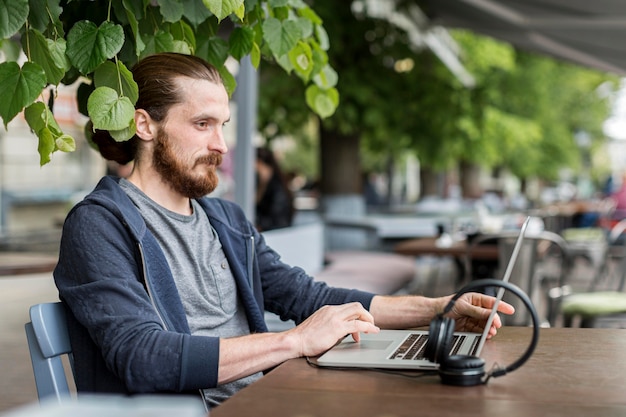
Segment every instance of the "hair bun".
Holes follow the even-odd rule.
[[[120,164],[124,165],[132,161],[135,157],[136,143],[136,136],[126,141],[117,141],[112,137],[108,131],[96,129],[91,136],[91,141],[96,145],[98,150],[103,157],[108,160],[114,161]]]

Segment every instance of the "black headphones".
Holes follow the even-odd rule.
[[[529,297],[518,287],[511,283],[493,279],[476,280],[459,290],[450,301],[442,313],[437,316],[430,324],[428,341],[425,347],[425,357],[431,361],[439,364],[439,373],[442,383],[449,385],[464,386],[472,386],[485,383],[492,377],[501,376],[516,369],[529,359],[538,343],[539,333],[539,320],[535,309]],[[510,365],[504,368],[497,367],[490,373],[485,373],[485,361],[481,358],[469,355],[450,355],[455,327],[455,322],[453,318],[442,317],[447,313],[451,311],[457,299],[463,294],[485,287],[501,287],[513,293],[520,298],[532,316],[533,328],[533,338],[525,353],[520,358]]]

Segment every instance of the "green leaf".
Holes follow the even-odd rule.
[[[161,14],[163,17],[164,21],[172,23],[178,21],[182,18],[184,11],[183,5],[180,0],[157,0],[158,6],[159,4]]]
[[[62,23],[60,21],[60,16],[63,10],[60,6],[60,0],[29,0],[29,10],[28,21],[29,29],[35,29],[44,33],[55,33],[56,36],[60,37],[64,37],[65,34]]]
[[[323,89],[328,89],[336,86],[338,81],[338,76],[335,70],[331,66],[327,65],[322,68],[322,70],[312,78],[316,85]]]
[[[56,146],[54,137],[48,128],[44,128],[37,132],[36,133],[39,139],[38,146],[38,151],[40,155],[40,165],[42,166],[50,162],[52,152],[54,152]]]
[[[333,115],[339,104],[339,96],[338,91],[334,88],[323,90],[315,85],[311,85],[306,90],[305,94],[307,103],[311,109],[323,119]]]
[[[204,5],[217,17],[219,21],[236,12],[240,18],[243,16],[239,16],[244,7],[244,0],[203,0]]]
[[[128,69],[121,61],[117,61],[117,65],[111,61],[107,61],[94,71],[94,81],[95,87],[109,87],[115,90],[120,97],[128,97],[133,105],[138,101],[138,87],[133,78],[132,74]]]
[[[242,4],[238,7],[235,9],[234,14],[241,20],[239,21],[243,21],[245,14],[245,5],[242,1]]]
[[[313,67],[312,54],[311,48],[307,43],[303,42],[298,42],[297,46],[288,52],[289,59],[293,66],[294,70],[303,80],[308,81],[311,72]]]
[[[312,48],[312,55],[313,65],[312,74],[317,74],[321,72],[324,67],[328,65],[328,56],[326,51],[322,50],[317,42],[310,40],[309,44]]]
[[[283,21],[289,19],[291,11],[291,9],[286,6],[282,6],[280,7],[274,7],[271,14],[280,21]]]
[[[70,138],[72,142],[74,141],[71,137],[63,134],[55,120],[53,115],[48,108],[43,102],[36,102],[25,108],[24,115],[29,126],[39,138],[38,147],[38,151],[40,155],[40,165],[44,165],[51,160],[51,155],[57,148],[56,140],[65,136]],[[65,147],[70,146],[67,139],[68,144],[61,144]],[[67,140],[63,139],[64,143]]]
[[[142,52],[140,57],[142,58],[151,54],[173,50],[174,46],[174,42],[173,38],[171,34],[163,31],[159,31],[156,35],[152,36],[144,36],[145,48]]]
[[[323,23],[321,18],[310,8],[310,7],[306,6],[298,9],[298,14],[303,17],[309,20],[315,25],[320,25]]]
[[[293,65],[290,60],[287,54],[282,56],[283,57],[275,58],[277,63],[282,67],[287,74],[290,74],[293,70]]]
[[[45,31],[50,21],[50,15],[47,6],[47,0],[29,0],[29,10],[28,21],[30,29],[35,29],[41,32]]]
[[[254,35],[254,31],[248,27],[236,27],[232,32],[229,38],[229,47],[230,53],[235,59],[240,60],[245,56],[249,54],[252,49]]]
[[[29,12],[29,7],[28,0],[0,0],[0,39],[8,38],[12,36],[26,23]]]
[[[171,52],[175,52],[188,55],[192,54],[192,49],[190,45],[184,41],[176,40],[174,40]]]
[[[282,22],[275,18],[268,18],[263,24],[264,37],[268,44],[273,54],[277,57],[281,57],[290,51],[301,37],[301,30],[299,26],[296,22],[289,20]]]
[[[133,6],[134,3],[130,0],[122,0],[125,11],[135,42],[135,56],[139,56],[144,49],[145,45],[141,37],[139,30],[138,22],[136,16],[137,11],[134,11]]]
[[[310,20],[306,18],[301,17],[296,20],[296,21],[300,29],[301,35],[299,36],[303,39],[309,38],[313,33],[314,26]]]
[[[74,138],[66,134],[64,134],[55,139],[55,143],[56,149],[57,149],[63,152],[74,152],[76,149],[76,144]]]
[[[330,43],[328,35],[324,27],[320,26],[321,25],[316,25],[315,28],[315,33],[321,48],[326,51],[328,51],[330,47]]]
[[[120,50],[124,43],[124,37],[123,28],[119,25],[106,21],[98,27],[92,22],[84,20],[76,23],[69,32],[67,36],[67,54],[72,64],[83,74],[89,74],[106,60],[114,57]]]
[[[108,132],[115,141],[120,142],[126,141],[130,139],[135,135],[136,131],[136,126],[133,118],[131,122],[130,126],[124,129],[118,130],[112,130]]]
[[[66,40],[63,38],[59,38],[55,40],[47,39],[47,43],[50,55],[55,65],[60,68],[65,72],[71,68],[71,64],[66,54]]]
[[[202,56],[210,63],[215,66],[219,68],[225,63],[228,56],[228,45],[226,41],[216,36],[214,36],[207,40],[206,45],[202,49],[206,52]],[[200,47],[198,52],[201,52]]]
[[[196,0],[183,0],[184,15],[192,25],[196,28],[209,17],[212,15],[208,8],[203,3]]]
[[[237,83],[235,78],[225,66],[217,67],[220,74],[224,84],[224,86],[229,96],[232,96],[232,94],[236,88]]]
[[[261,57],[261,53],[259,45],[255,42],[254,41],[253,46],[251,52],[250,51],[251,62],[255,69],[258,69],[260,64]]]
[[[61,38],[56,42],[50,39],[46,39],[38,30],[30,30],[22,38],[22,42],[24,50],[29,48],[31,61],[41,65],[46,74],[48,84],[58,85],[61,80],[64,76],[66,71],[70,66],[65,55],[65,40]]]
[[[5,62],[0,65],[0,98],[0,114],[6,127],[9,122],[20,112],[29,105],[39,96],[46,85],[46,75],[42,68],[37,64],[26,61],[21,69],[16,62]]]
[[[290,0],[269,0],[269,4],[271,8],[285,7],[288,5],[289,1]]]
[[[53,114],[45,103],[39,101],[33,103],[24,110],[25,118],[32,130],[36,132],[45,128],[49,130],[53,134],[55,138],[64,134],[55,119]]]
[[[119,97],[117,91],[108,87],[98,87],[90,96],[88,102],[88,112],[95,129],[108,130],[121,130],[127,128],[134,118],[134,114],[135,108],[128,97]]]
[[[46,127],[47,123],[46,122],[48,114],[47,111],[47,106],[43,102],[39,101],[34,103],[27,107],[24,111],[24,116],[30,128],[35,132],[39,131]]]
[[[195,34],[193,28],[189,24],[182,20],[170,25],[170,31],[175,41],[181,41],[187,44],[187,48],[192,50],[196,50],[196,39]]]

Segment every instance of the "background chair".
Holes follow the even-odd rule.
[[[604,327],[612,322],[622,328],[626,327],[626,293],[623,292],[626,278],[626,220],[621,220],[611,228],[607,238],[608,242],[603,261],[597,275],[593,278],[587,291],[575,292],[567,283],[557,292],[552,292],[551,297],[558,306],[563,319],[563,325],[568,328],[577,323],[581,327]]]
[[[542,326],[553,326],[556,316],[556,308],[548,295],[551,288],[564,286],[572,268],[572,258],[566,241],[556,233],[545,231],[539,232],[527,232],[517,260],[513,268],[510,282],[521,288],[531,299],[537,308],[542,320]],[[511,256],[519,231],[508,231],[500,233],[479,235],[468,245],[466,256],[466,267],[467,277],[466,281],[476,279],[491,277],[499,279],[504,275],[504,270]],[[516,308],[516,314],[511,317],[503,317],[507,325],[529,325],[530,317],[525,308],[516,297],[512,297],[505,293],[503,299]],[[497,245],[498,259],[489,264],[474,256],[480,245]]]
[[[53,398],[60,402],[71,397],[68,381],[62,359],[63,355],[67,355],[73,375],[73,363],[64,307],[60,302],[33,305],[30,309],[30,317],[31,321],[25,324],[25,329],[35,380],[39,400]]]

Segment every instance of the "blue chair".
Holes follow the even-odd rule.
[[[73,374],[73,360],[67,327],[64,307],[60,302],[36,304],[30,308],[30,322],[25,324],[25,328],[39,401],[46,399],[56,399],[59,403],[71,397],[68,380],[63,363],[63,355],[67,355]]]

